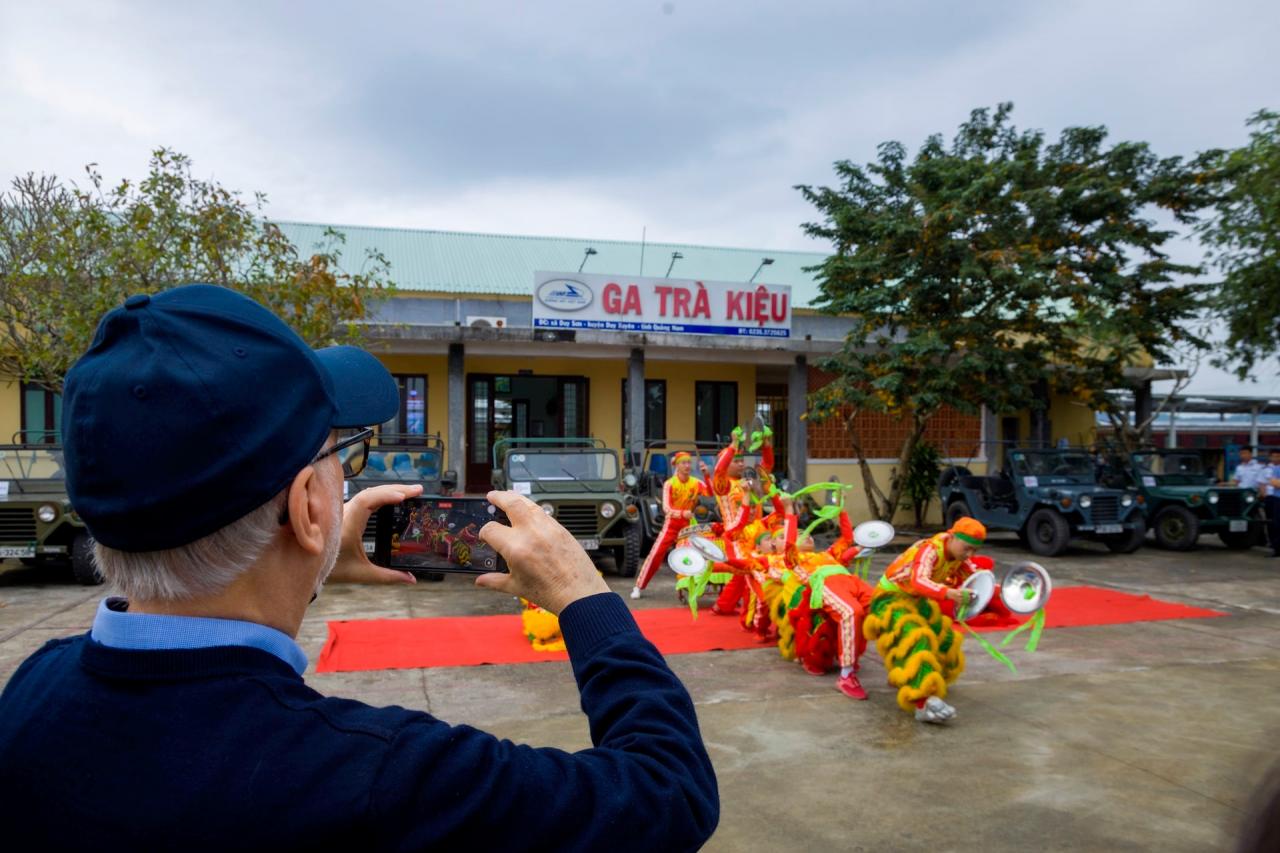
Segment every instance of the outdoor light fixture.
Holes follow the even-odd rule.
[[[676,251],[672,252],[671,259],[668,269],[664,278],[669,278],[671,272],[676,260],[684,258],[681,252]]]
[[[748,280],[748,283],[752,283],[763,267],[775,263],[773,258],[764,257],[755,271]]]
[[[598,254],[597,250],[591,247],[587,247],[584,252],[584,257],[579,267],[578,272],[581,273],[587,260],[590,256]]]

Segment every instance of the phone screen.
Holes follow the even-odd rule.
[[[410,498],[397,505],[385,506],[378,511],[377,535],[373,562],[386,567],[414,571],[472,573],[507,572],[505,560],[491,547],[479,539],[479,530],[490,521],[508,523],[505,514],[482,497],[450,497],[446,498]]]

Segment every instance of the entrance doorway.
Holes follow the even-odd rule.
[[[468,378],[466,491],[482,494],[491,488],[492,448],[497,441],[510,437],[559,437],[588,435],[587,400],[588,383],[585,377],[488,374],[469,374]]]

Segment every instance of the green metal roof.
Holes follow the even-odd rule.
[[[808,306],[819,296],[815,276],[802,268],[821,263],[826,256],[820,253],[764,249],[712,247],[672,243],[645,243],[641,270],[641,243],[636,241],[487,234],[293,222],[277,222],[285,235],[307,254],[322,242],[327,227],[345,234],[343,265],[350,271],[363,261],[366,249],[379,249],[391,263],[391,277],[399,289],[411,291],[531,296],[535,271],[575,272],[583,261],[585,248],[594,248],[598,253],[588,258],[583,271],[601,274],[664,276],[674,251],[681,254],[671,272],[672,278],[745,283],[766,256],[775,259],[756,276],[756,282],[791,286],[794,306]]]

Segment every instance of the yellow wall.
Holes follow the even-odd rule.
[[[1096,439],[1095,413],[1089,406],[1071,397],[1054,393],[1051,398],[1049,412],[1051,439],[1055,444],[1064,438],[1071,447],[1088,446]],[[1031,418],[1029,411],[1022,411],[1015,416],[1019,419],[1019,439],[1021,444],[1025,445],[1029,439]],[[1004,416],[996,416],[996,429],[1000,430]],[[1007,441],[1008,437],[1002,434],[997,437],[1002,441]]]
[[[666,380],[667,386],[667,437],[674,439],[692,439],[696,436],[695,421],[695,382],[700,381],[734,381],[738,383],[738,424],[747,424],[754,415],[756,391],[755,366],[750,364],[730,364],[701,362],[645,361],[645,378]]]
[[[809,484],[830,480],[834,474],[840,483],[854,485],[846,493],[845,504],[851,520],[855,524],[874,518],[867,502],[861,473],[857,463],[831,463],[810,459],[807,468],[807,477]],[[882,490],[887,491],[894,463],[871,463],[870,467],[874,478]],[[925,525],[942,526],[941,506],[936,497],[930,503],[925,519]],[[898,528],[914,527],[914,510],[907,508],[898,512],[893,521]],[[987,464],[982,462],[971,462],[967,466],[973,474],[979,475],[987,473]]]
[[[0,382],[0,443],[9,443],[13,435],[21,429],[21,407],[20,384],[16,381]]]
[[[411,356],[382,354],[377,357],[393,374],[422,374],[427,376],[426,425],[426,432],[430,434],[438,432],[447,447],[448,437],[448,405],[447,356],[439,355],[421,355]]]

